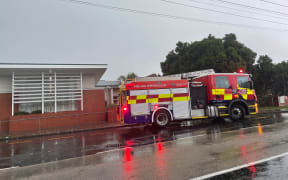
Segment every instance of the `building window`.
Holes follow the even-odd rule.
[[[219,88],[225,89],[229,88],[229,82],[227,76],[215,76],[216,87]]]
[[[83,110],[83,101],[82,78],[82,73],[61,73],[57,72],[51,73],[46,73],[43,72],[39,73],[13,73],[12,82],[12,115],[14,115],[14,104],[18,104],[18,111],[26,113],[38,113],[68,111],[73,111],[78,110],[78,104],[81,104],[81,110]]]

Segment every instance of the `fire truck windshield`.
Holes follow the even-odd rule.
[[[241,88],[251,88],[250,85],[249,79],[248,76],[238,76],[237,79],[238,86]]]

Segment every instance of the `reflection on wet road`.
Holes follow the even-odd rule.
[[[0,142],[0,168],[5,168],[13,166],[23,166],[64,159],[94,154],[98,152],[121,148],[128,146],[132,147],[160,142],[204,134],[208,134],[211,138],[215,138],[218,132],[222,132],[255,126],[273,124],[281,122],[288,121],[288,114],[282,113],[274,113],[276,114],[264,115],[266,116],[260,115],[253,117],[241,122],[231,122],[223,120],[206,121],[199,122],[195,125],[189,125],[189,123],[184,123],[181,125],[171,125],[171,127],[164,129],[156,129],[152,127],[138,127],[114,129],[80,133],[76,133],[72,135],[67,135],[48,137],[35,138],[27,140],[19,140]]]
[[[236,130],[240,130],[237,135],[240,141],[246,139],[246,135],[241,129],[245,129],[245,132],[249,132],[249,127],[256,127],[259,137],[263,134],[263,128],[267,125],[284,123],[288,122],[288,113],[275,113],[269,114],[254,116],[244,121],[238,122],[232,122],[228,120],[207,121],[197,122],[192,125],[188,123],[177,124],[165,129],[156,129],[148,126],[144,127],[137,127],[113,129],[97,131],[92,131],[59,136],[35,138],[22,140],[17,140],[4,142],[0,142],[0,168],[5,168],[13,166],[24,166],[60,160],[90,155],[105,151],[112,151],[116,149],[122,148],[124,152],[122,159],[124,163],[124,171],[130,175],[134,173],[133,171],[137,165],[133,160],[135,154],[134,147],[142,146],[145,149],[144,145],[155,144],[156,148],[153,152],[155,155],[155,162],[154,166],[163,174],[167,173],[167,161],[165,147],[168,144],[162,144],[166,141],[182,139],[194,137],[206,136],[206,140],[198,144],[210,144],[217,141],[220,137],[226,135],[218,132],[230,132],[226,134],[227,137],[231,136],[231,131]],[[243,145],[238,149],[232,146],[228,148],[226,154],[237,152],[241,152],[241,159],[242,163],[250,162],[257,158],[250,155],[250,151],[263,148],[265,144],[259,142],[248,147]],[[223,153],[216,153],[211,155],[217,159]],[[266,131],[273,130],[266,127]],[[251,172],[255,170],[252,166]],[[176,141],[175,143],[181,143]]]

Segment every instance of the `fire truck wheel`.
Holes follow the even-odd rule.
[[[157,127],[164,127],[168,125],[170,121],[170,116],[169,112],[168,112],[165,110],[160,110],[156,112],[154,116],[154,122],[153,124]]]
[[[245,112],[245,108],[241,105],[235,104],[237,105],[233,105],[231,108],[230,115],[233,121],[234,120],[239,120],[244,119]]]

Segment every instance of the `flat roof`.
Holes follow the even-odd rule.
[[[107,70],[108,65],[106,64],[51,64],[29,63],[0,63],[0,69],[91,69],[106,68]]]
[[[121,85],[121,81],[120,80],[112,81],[100,80],[96,85],[96,87],[119,87]]]
[[[98,82],[102,76],[106,70],[107,70],[108,66],[107,64],[53,64],[28,63],[0,63],[0,75],[5,76],[13,75],[12,74],[13,72],[18,73],[27,73],[42,72],[46,73],[57,72],[62,72],[66,73],[73,72],[81,72],[85,75],[86,74],[93,74]]]

